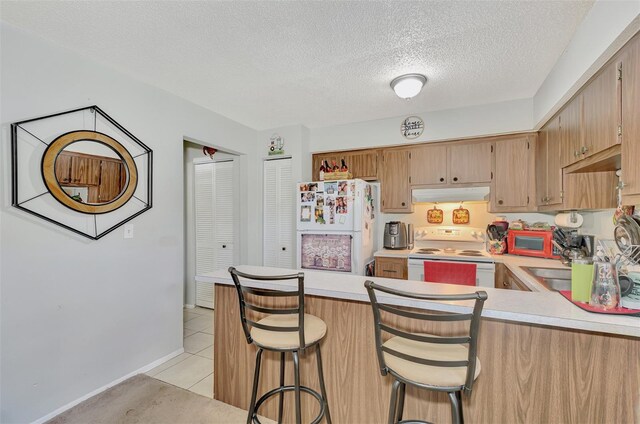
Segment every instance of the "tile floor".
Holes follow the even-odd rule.
[[[213,398],[213,310],[197,307],[192,309],[185,308],[183,313],[184,333],[184,348],[185,352],[149,371],[147,375],[170,384],[180,387],[209,398]]]

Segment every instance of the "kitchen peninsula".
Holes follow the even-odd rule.
[[[587,313],[572,305],[555,292],[525,292],[487,288],[488,298],[483,311],[478,350],[482,370],[471,397],[464,400],[466,421],[493,423],[526,422],[637,422],[640,418],[640,318]],[[372,312],[363,282],[367,279],[399,289],[420,293],[444,294],[471,292],[473,287],[305,271],[306,312],[322,318],[328,325],[328,333],[323,343],[324,371],[332,417],[336,423],[376,423],[386,421],[391,381],[380,375],[375,357]],[[229,273],[218,271],[200,277],[200,281],[215,284],[214,398],[244,409],[248,406],[255,355],[254,348],[247,344],[241,329],[236,293]],[[446,423],[451,415],[446,395],[408,389],[405,416]],[[383,296],[381,302],[428,310],[457,312],[466,311],[469,306],[462,302],[437,303],[422,301],[408,301],[391,296]],[[263,393],[277,385],[279,368],[277,355],[266,355],[259,392]],[[302,355],[302,383],[316,387],[317,377],[312,355]],[[240,271],[256,274],[292,274],[293,270],[240,265]],[[248,282],[249,286],[286,290],[294,287],[294,281],[273,283]],[[317,412],[315,402],[303,397],[303,421],[310,421]],[[272,419],[277,417],[277,401],[268,401],[259,412]],[[409,327],[411,331],[437,332],[440,324],[435,322],[428,328]],[[287,381],[293,381],[292,367],[288,366]]]

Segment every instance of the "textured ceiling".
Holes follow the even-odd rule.
[[[529,1],[313,2],[219,1],[136,2],[86,1],[52,2],[1,1],[0,19],[72,49],[148,83],[164,89],[255,129],[265,129],[283,125],[302,124],[311,128],[402,115],[417,112],[462,107],[533,96],[570,40],[575,30],[592,5],[593,1]],[[392,77],[411,72],[424,73],[429,80],[421,95],[409,101],[398,99],[388,85]]]

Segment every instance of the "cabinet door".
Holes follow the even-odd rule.
[[[235,232],[236,214],[234,206],[234,188],[233,179],[235,162],[231,161],[214,163],[214,202],[213,206],[214,222],[214,243],[215,269],[227,269],[228,267],[236,265],[235,258]]]
[[[494,189],[492,192],[497,209],[510,208],[518,208],[527,207],[529,200],[529,179],[530,175],[529,168],[529,154],[530,144],[529,137],[517,137],[519,138],[500,140],[495,143],[495,174]]]
[[[449,147],[449,183],[453,184],[476,183],[491,182],[492,170],[492,149],[493,143],[488,142],[476,143],[453,145]]]
[[[536,157],[536,203],[538,206],[542,206],[546,205],[547,199],[547,182],[548,148],[547,148],[553,121],[551,121],[540,129],[537,142],[535,155]]]
[[[580,150],[581,158],[587,157],[614,145],[618,142],[618,130],[620,111],[620,103],[618,93],[618,63],[614,62],[604,68],[598,76],[590,83],[586,87],[583,92],[583,119],[584,135],[583,144]]]
[[[378,277],[401,279],[407,280],[408,276],[408,266],[407,259],[403,258],[398,258],[376,257],[375,262],[375,276]]]
[[[623,204],[640,204],[640,167],[638,163],[640,155],[640,37],[636,36],[625,48],[622,57],[622,148],[621,156],[622,180],[624,184],[622,190]]]
[[[447,146],[431,145],[433,146],[424,146],[413,148],[410,153],[410,183],[413,185],[434,185],[447,184]]]
[[[71,183],[71,169],[72,155],[67,154],[63,152],[59,154],[55,161],[55,173],[57,181],[61,183]]]
[[[121,163],[116,161],[104,160],[101,163],[100,182],[98,194],[98,201],[101,203],[105,203],[115,199],[121,192],[120,181]]]
[[[562,137],[562,124],[563,126],[562,116],[555,118],[551,123],[550,130],[547,137],[546,154],[546,192],[545,205],[557,205],[562,204],[563,200],[562,157],[562,152],[564,147]]]
[[[263,266],[286,268],[295,268],[295,243],[294,239],[295,233],[295,194],[292,176],[291,158],[290,159],[264,161],[264,178],[263,201],[264,208],[263,217]]]
[[[381,192],[381,210],[384,212],[412,212],[412,207],[409,180],[409,150],[388,150],[383,152]]]
[[[101,170],[100,165],[101,161],[98,159],[93,159],[89,157],[76,155],[72,157],[71,166],[71,182],[75,184],[88,185],[98,185],[100,181],[100,174]]]
[[[560,113],[561,125],[561,142],[563,146],[561,154],[561,165],[564,167],[576,162],[584,157],[580,152],[583,145],[583,127],[582,129],[583,97],[581,93],[566,105]]]
[[[354,179],[355,178],[371,181],[378,179],[377,172],[378,151],[373,149],[372,150],[368,150],[346,153],[339,158],[344,159]]]

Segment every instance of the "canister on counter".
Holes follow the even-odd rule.
[[[588,303],[590,300],[593,277],[593,264],[591,258],[586,258],[582,259],[576,259],[572,261],[571,286],[571,296],[573,301],[576,301]]]

